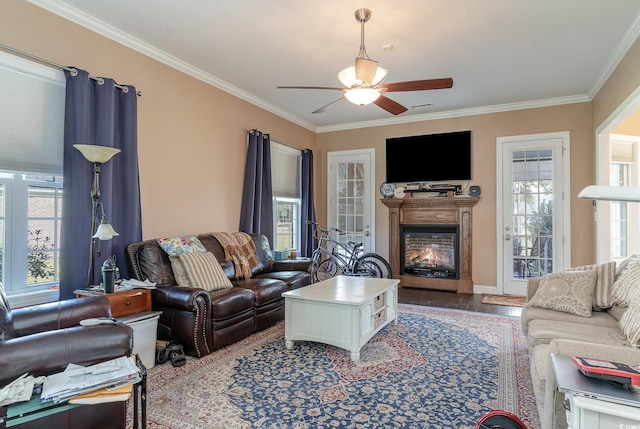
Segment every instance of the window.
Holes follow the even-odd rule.
[[[300,231],[301,189],[301,156],[300,151],[272,141],[271,146],[271,162],[274,209],[274,234],[272,247],[277,250],[300,249]]]
[[[611,252],[613,258],[623,258],[628,256],[628,202],[611,202]],[[611,186],[629,186],[629,164],[612,162],[611,165]]]
[[[62,177],[58,175],[44,176],[18,173],[0,172],[0,225],[3,226],[0,236],[2,244],[2,263],[0,273],[11,291],[27,288],[31,291],[57,285],[59,268],[59,242],[62,196]],[[5,202],[11,200],[11,205]]]
[[[28,292],[46,291],[53,286],[58,286],[59,260],[59,240],[62,198],[62,172],[65,80],[63,72],[6,53],[0,52],[0,108],[0,214],[0,279],[7,293],[13,298]],[[40,302],[58,298],[56,292],[55,296],[44,299]],[[26,306],[38,302],[26,302]]]
[[[274,197],[275,209],[276,213],[274,234],[276,235],[274,242],[274,249],[295,249],[299,248],[299,213],[300,201],[297,199],[293,199]]]

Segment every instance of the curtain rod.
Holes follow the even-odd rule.
[[[311,150],[308,148],[301,149],[298,147],[294,146],[290,144],[284,143],[281,141],[277,139],[273,139],[274,142],[286,147],[303,152],[307,150]],[[246,130],[246,133],[249,134],[259,131],[256,129],[252,129],[250,130]],[[264,133],[262,134],[267,134],[271,135],[268,133]]]
[[[75,68],[63,66],[61,65],[34,55],[16,49],[6,45],[0,44],[0,49],[7,51],[20,56],[24,58],[39,62],[48,66],[62,70],[68,71],[72,76],[76,76],[78,72]],[[104,83],[104,78],[89,75],[89,78],[96,81],[101,85]],[[117,84],[113,84],[120,89],[126,94],[130,89],[126,86]],[[137,97],[142,95],[142,91],[137,91],[136,93]]]

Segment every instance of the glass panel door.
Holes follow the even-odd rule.
[[[513,228],[513,279],[521,279],[540,276],[554,271],[553,259],[553,168],[552,151],[548,149],[538,150],[516,151],[512,152],[512,200],[513,212],[512,216]]]

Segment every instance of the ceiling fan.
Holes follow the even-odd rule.
[[[363,8],[355,11],[355,20],[361,24],[361,41],[358,55],[353,66],[347,67],[338,73],[338,78],[345,87],[305,86],[278,86],[277,89],[307,89],[336,90],[344,92],[344,96],[312,112],[313,114],[323,112],[333,104],[346,99],[357,105],[367,105],[373,103],[392,114],[396,115],[406,112],[407,108],[382,94],[384,92],[419,91],[452,88],[454,79],[450,78],[430,79],[382,84],[388,71],[378,66],[378,62],[370,59],[366,52],[364,41],[364,25],[371,17],[371,10]]]

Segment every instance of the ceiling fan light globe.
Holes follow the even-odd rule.
[[[346,68],[339,72],[338,77],[340,81],[345,87],[350,88],[357,86],[363,85],[365,82],[361,80],[356,77],[356,66],[351,66]],[[375,86],[382,82],[386,76],[388,70],[380,67],[376,67],[375,75],[371,82],[371,86]]]
[[[349,90],[345,92],[344,96],[352,103],[358,105],[367,105],[372,103],[380,96],[380,92],[376,89],[370,88],[355,88]]]
[[[350,88],[357,84],[361,84],[361,82],[358,82],[356,78],[355,66],[351,66],[339,71],[338,78],[345,87]]]
[[[377,61],[372,60],[367,58],[357,57],[355,60],[355,71],[356,79],[367,84],[372,85],[375,79],[377,73],[378,65]]]
[[[380,67],[377,67],[377,68],[374,79],[372,83],[373,87],[379,84],[383,81],[387,74],[388,70],[384,69]]]

